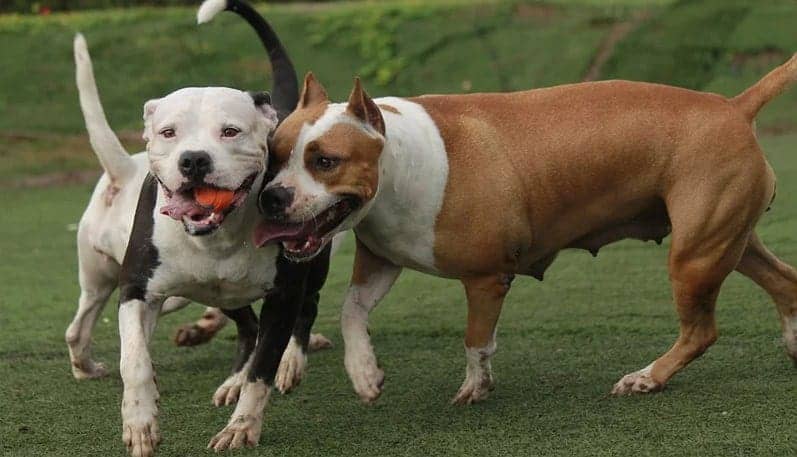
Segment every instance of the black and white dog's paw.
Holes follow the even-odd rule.
[[[301,345],[297,342],[295,338],[291,337],[290,341],[283,354],[274,382],[275,386],[282,394],[286,394],[298,386],[305,374],[307,365],[307,357]]]

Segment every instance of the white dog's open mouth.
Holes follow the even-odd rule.
[[[357,198],[347,197],[340,200],[313,218],[299,222],[290,222],[264,219],[255,229],[253,242],[257,248],[271,242],[283,242],[285,256],[292,260],[297,261],[307,260],[315,256],[335,234],[335,229],[339,227],[343,221],[359,206]]]
[[[171,191],[161,182],[168,203],[160,208],[160,213],[182,222],[187,232],[192,235],[205,235],[213,232],[220,226],[227,215],[235,209],[243,204],[250,191],[258,173],[254,173],[245,179],[237,189],[226,189],[206,184],[185,184],[175,191]]]

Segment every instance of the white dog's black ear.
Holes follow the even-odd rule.
[[[144,128],[142,137],[145,141],[149,142],[154,135],[152,131],[152,122],[151,118],[157,108],[158,104],[160,103],[161,99],[151,99],[144,104],[143,116],[144,122]]]
[[[278,121],[277,113],[271,103],[271,95],[267,92],[247,92],[253,100],[256,108],[266,119],[269,124],[267,130],[270,131],[277,125]]]

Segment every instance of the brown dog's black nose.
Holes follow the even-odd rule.
[[[206,175],[212,171],[212,160],[209,154],[203,151],[185,151],[180,156],[178,163],[179,169],[182,175],[194,181],[202,181]]]
[[[259,206],[261,213],[265,216],[272,218],[279,218],[283,216],[285,211],[292,203],[294,196],[294,189],[281,186],[276,186],[265,190],[259,195]]]

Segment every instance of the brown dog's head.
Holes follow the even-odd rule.
[[[354,227],[365,214],[377,191],[379,180],[379,160],[385,141],[385,128],[383,118],[378,107],[362,88],[359,79],[355,79],[354,86],[347,104],[330,104],[326,91],[310,72],[306,77],[297,109],[281,123],[272,138],[268,178],[273,178],[264,187],[259,196],[259,209],[266,219],[256,228],[254,241],[257,247],[269,242],[283,242],[286,256],[294,260],[308,260],[317,254],[335,234]]]

